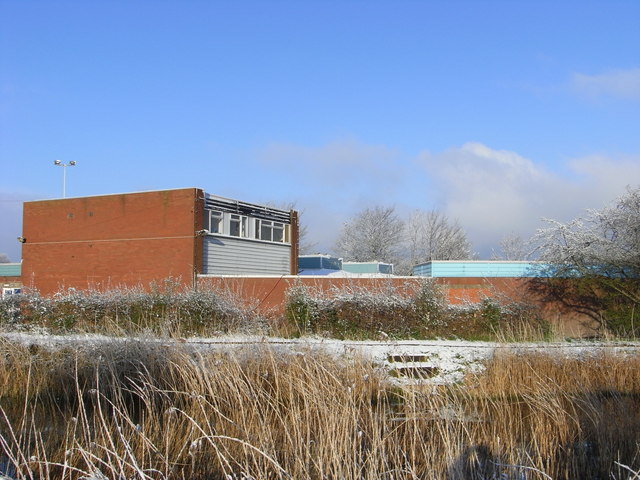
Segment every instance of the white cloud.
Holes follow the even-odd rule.
[[[331,250],[343,223],[356,211],[371,205],[393,205],[401,195],[400,191],[405,188],[403,179],[406,175],[407,161],[397,152],[384,146],[364,144],[354,140],[341,140],[315,148],[291,144],[274,143],[255,153],[263,168],[261,172],[265,179],[275,175],[287,178],[289,186],[280,194],[289,196],[288,201],[294,201],[304,211],[302,221],[307,224],[310,240],[316,242],[318,251],[326,253]]]
[[[290,175],[299,177],[306,175],[311,176],[310,180],[334,187],[350,187],[365,184],[384,184],[386,180],[392,180],[397,177],[398,173],[397,169],[398,153],[384,146],[368,145],[352,140],[347,140],[330,143],[321,147],[317,148],[281,143],[275,143],[270,145],[258,152],[258,158],[265,165],[283,169]]]
[[[632,100],[640,100],[640,68],[636,68],[625,70],[616,70],[597,75],[589,75],[581,73],[575,73],[572,77],[571,82],[571,86],[574,91],[591,98],[610,97],[614,97]]]
[[[622,194],[628,183],[640,178],[640,157],[613,158],[602,155],[573,159],[560,169],[568,172],[564,177],[513,151],[493,149],[481,143],[469,143],[440,152],[432,153],[424,152],[412,159],[383,146],[372,146],[353,141],[331,143],[317,148],[281,144],[269,146],[257,154],[264,168],[260,171],[266,182],[274,176],[287,177],[289,186],[281,193],[283,200],[296,201],[298,207],[304,211],[303,222],[307,224],[310,240],[317,242],[318,251],[330,252],[344,221],[364,207],[376,205],[395,206],[403,217],[414,209],[439,209],[458,221],[467,230],[476,250],[486,259],[503,237],[514,232],[526,238],[542,226],[542,217],[567,221],[580,215],[588,208],[599,208]]]
[[[421,154],[421,161],[426,173],[434,178],[442,209],[453,218],[457,218],[468,233],[477,250],[485,257],[499,244],[500,239],[513,231],[527,238],[541,226],[541,218],[546,217],[565,221],[582,214],[586,208],[599,208],[623,193],[625,186],[631,181],[640,178],[640,157],[619,159],[602,156],[596,156],[573,160],[567,165],[573,175],[562,177],[523,157],[514,152],[494,150],[482,144],[472,143],[437,154]]]

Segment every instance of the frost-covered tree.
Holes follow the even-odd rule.
[[[336,253],[348,261],[377,261],[394,263],[398,260],[404,233],[404,223],[396,213],[394,207],[375,206],[371,208],[366,208],[355,215],[348,221],[344,225],[335,246]]]
[[[534,282],[536,287],[572,308],[587,314],[609,329],[627,332],[634,329],[640,309],[640,187],[630,188],[616,201],[600,210],[588,210],[584,217],[575,219],[567,223],[548,220],[549,227],[540,230],[536,236],[540,251],[540,259],[548,265],[545,273],[556,278],[549,281],[538,280]]]
[[[407,245],[410,259],[413,264],[421,263],[433,260],[460,260],[472,258],[471,245],[463,228],[455,221],[450,220],[446,215],[437,210],[426,211],[418,210],[412,213],[407,223]]]
[[[530,260],[533,255],[533,249],[529,241],[523,239],[519,234],[513,232],[501,238],[499,252],[494,252],[492,255],[492,260],[497,260],[520,261]]]

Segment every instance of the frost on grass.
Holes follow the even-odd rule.
[[[125,288],[106,291],[90,291],[71,289],[61,291],[50,297],[41,296],[36,292],[13,296],[0,300],[0,323],[6,330],[30,331],[37,330],[55,333],[88,332],[115,334],[142,333],[183,336],[222,333],[261,333],[265,323],[255,314],[250,306],[244,305],[228,292],[208,290],[197,291],[181,287],[177,282],[169,280],[163,284],[154,286],[149,292],[138,288]]]
[[[478,303],[449,304],[442,286],[431,279],[424,279],[416,290],[414,283],[398,287],[388,283],[377,290],[351,285],[324,291],[299,284],[294,285],[287,293],[286,315],[290,322],[296,325],[299,335],[311,334],[341,338],[359,339],[446,338],[453,339],[457,338],[495,340],[501,332],[508,332],[507,336],[523,334],[537,336],[544,335],[546,330],[537,310],[524,302],[518,302],[508,299],[485,299]]]
[[[257,305],[246,304],[225,290],[194,290],[184,288],[176,282],[168,281],[147,291],[132,288],[101,291],[64,290],[51,297],[44,297],[34,293],[12,296],[0,301],[0,328],[6,331],[56,334],[89,333],[112,335],[153,335],[165,337],[201,337],[234,334],[301,336],[316,335],[341,339],[373,339],[378,340],[443,338],[448,339],[495,340],[506,331],[508,338],[526,335],[522,339],[535,339],[541,324],[536,312],[523,303],[519,304],[510,300],[487,299],[477,304],[450,305],[441,286],[426,278],[416,287],[415,280],[400,286],[381,281],[376,289],[365,288],[354,283],[324,291],[296,283],[287,293],[285,313],[280,317],[262,317],[258,312]]]

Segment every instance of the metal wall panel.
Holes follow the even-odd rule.
[[[413,275],[418,276],[432,277],[432,264],[433,263],[429,262],[428,263],[418,264],[420,265],[415,265],[413,268]]]
[[[338,270],[342,270],[342,259],[326,255],[319,254],[317,255],[302,255],[298,257],[298,265],[300,270],[315,270],[319,269]]]
[[[393,274],[393,264],[386,263],[380,262],[343,262],[342,266],[343,270],[351,273],[366,274]]]
[[[21,276],[21,263],[0,263],[0,276],[4,276],[8,277],[13,276],[17,277]]]
[[[255,241],[246,239],[207,235],[204,240],[203,273],[211,275],[288,275],[290,271],[290,261],[291,249],[290,245]]]
[[[543,275],[543,269],[544,265],[534,262],[510,261],[433,261],[427,263],[414,266],[413,271],[414,275],[419,276],[446,277],[479,277],[484,278],[507,277],[534,277]]]

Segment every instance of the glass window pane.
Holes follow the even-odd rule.
[[[222,212],[214,211],[209,211],[209,222],[207,230],[211,233],[222,233]]]
[[[238,235],[239,237],[241,232],[240,225],[240,217],[237,215],[232,215],[234,214],[230,215],[230,228],[229,235],[238,237]]]
[[[260,235],[260,239],[270,241],[271,239],[271,226],[269,222],[265,222],[263,221],[261,226]]]
[[[230,214],[229,227],[230,228],[229,235],[239,237],[246,237],[247,227],[247,218],[243,216],[235,214]]]
[[[282,242],[284,242],[284,228],[283,224],[274,223],[273,234],[273,241]]]

